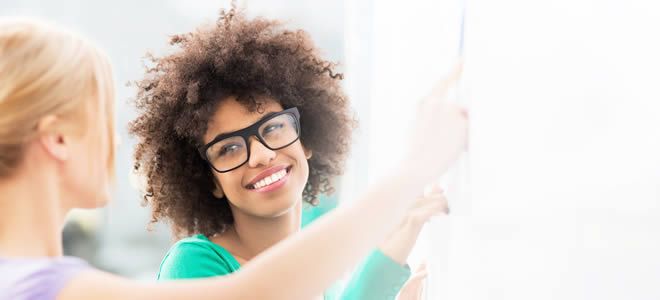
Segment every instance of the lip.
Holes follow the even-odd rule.
[[[250,189],[251,185],[252,186],[261,180],[269,176],[282,170],[287,169],[291,166],[287,165],[282,164],[284,165],[280,165],[272,167],[262,172],[257,175],[246,185],[245,184],[245,188]],[[287,170],[287,175],[284,177],[288,177],[289,170]]]
[[[250,190],[259,193],[265,193],[269,192],[274,191],[282,187],[287,183],[290,176],[290,170],[287,170],[287,171],[286,175],[276,182],[266,186],[259,188],[257,188]]]

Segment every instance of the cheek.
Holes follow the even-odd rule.
[[[215,178],[214,184],[217,186],[219,184],[222,191],[227,198],[231,199],[235,199],[240,198],[238,196],[242,189],[240,177],[233,173],[239,170],[235,170],[229,173],[217,174],[219,173],[214,174]]]
[[[98,143],[96,147],[88,150],[89,158],[92,162],[90,165],[90,172],[94,173],[89,175],[99,179],[96,181],[106,181],[108,178],[108,171],[109,167],[108,160],[109,151],[105,148],[103,143]]]
[[[304,173],[304,175],[306,179],[309,174],[309,164],[307,160],[303,157],[299,162],[303,175]]]
[[[110,169],[114,170],[114,166],[109,166],[108,156],[110,152],[106,149],[101,149],[93,155],[95,159],[92,169],[93,174],[90,174],[91,178],[96,178],[95,182],[95,186],[90,187],[89,191],[95,195],[89,199],[95,199],[93,203],[90,203],[90,206],[97,207],[103,206],[110,200],[112,191],[114,185],[111,179],[112,175]]]
[[[90,162],[88,166],[87,165],[87,170],[82,172],[87,176],[87,180],[90,181],[90,184],[94,184],[96,189],[101,189],[102,185],[104,187],[109,184],[108,155],[107,157],[108,152],[103,149],[97,149],[99,148],[88,151]]]
[[[300,142],[298,142],[295,156],[297,160],[302,172],[301,173],[304,177],[305,181],[307,180],[309,173],[309,165],[308,161],[307,156]]]
[[[94,208],[104,205],[109,199],[109,193],[110,191],[105,160],[102,159],[99,153],[82,145],[77,145],[71,148],[70,158],[67,162],[66,171],[66,179],[69,198],[74,202],[70,203],[75,207],[82,208]]]

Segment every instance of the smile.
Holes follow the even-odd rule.
[[[268,192],[277,189],[285,184],[288,180],[291,168],[291,165],[289,167],[278,171],[271,174],[265,177],[254,183],[247,186],[247,189],[252,190],[258,192]]]

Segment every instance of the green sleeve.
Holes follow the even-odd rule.
[[[402,266],[376,248],[355,271],[351,279],[346,286],[339,300],[373,300],[394,299],[401,289],[403,285],[409,278],[411,274],[411,269],[407,266]]]
[[[393,260],[376,248],[358,267],[350,280],[343,290],[341,284],[337,283],[327,290],[325,294],[327,300],[373,300],[394,299],[411,275],[411,270],[407,265],[403,266]],[[322,195],[319,200],[319,206],[303,209],[302,225],[305,226],[327,212],[335,208],[338,204],[338,200],[336,196],[330,196]]]
[[[161,263],[158,280],[180,279],[189,278],[199,278],[225,275],[232,272],[230,265],[210,247],[206,244],[193,242],[181,242],[174,245]]]

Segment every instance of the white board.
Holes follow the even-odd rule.
[[[435,239],[447,238],[448,242],[436,241],[434,247],[446,262],[438,272],[445,278],[434,278],[434,299],[518,299],[660,299],[660,144],[660,38],[660,7],[652,2],[630,1],[502,1],[470,0],[467,7],[465,51],[466,63],[462,89],[470,108],[471,128],[469,163],[466,172],[469,176],[469,199],[454,199],[467,202],[448,223],[448,228],[437,228]]]
[[[451,188],[452,216],[434,221],[426,230],[414,257],[431,256],[430,299],[660,299],[660,152],[660,6],[657,1],[519,0],[468,0],[465,28],[465,69],[458,94],[470,109],[470,150],[448,177],[448,183],[457,183]],[[398,5],[393,1],[375,2],[372,60],[371,104],[369,120],[370,134],[383,127],[398,135],[406,131],[405,126],[386,127],[391,120],[411,112],[406,105],[427,91],[433,81],[449,68],[455,58],[461,1],[418,1]],[[369,135],[370,157],[369,176],[371,181],[388,169],[382,162],[400,155],[400,150],[384,135]]]

